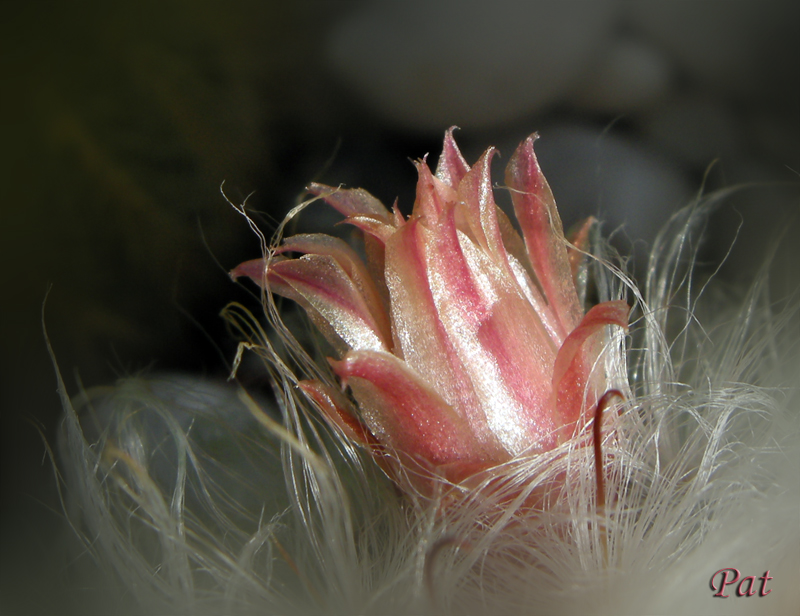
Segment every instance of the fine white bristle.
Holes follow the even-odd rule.
[[[626,295],[634,305],[630,333],[610,334],[600,361],[624,396],[605,411],[603,434],[606,505],[599,509],[590,429],[546,454],[516,459],[465,486],[443,484],[434,497],[399,494],[370,457],[327,425],[295,385],[302,378],[333,379],[328,369],[308,355],[314,352],[284,322],[268,290],[264,298],[269,331],[241,305],[229,306],[226,317],[272,378],[279,409],[234,386],[175,375],[128,378],[70,401],[58,376],[65,412],[60,454],[67,485],[69,519],[89,550],[140,601],[142,614],[691,614],[789,614],[800,604],[800,414],[797,301],[778,308],[769,302],[765,270],[749,291],[736,298],[692,277],[695,242],[714,198],[678,212],[654,245],[646,284],[640,289],[622,272],[608,247],[595,246],[594,272],[601,301]],[[709,585],[713,573],[728,566],[757,577],[769,570],[771,594],[746,598],[715,598]]]

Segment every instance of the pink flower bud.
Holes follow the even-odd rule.
[[[629,308],[624,301],[610,301],[594,306],[584,315],[575,284],[569,249],[551,191],[533,153],[534,134],[519,146],[505,169],[521,237],[494,201],[489,169],[495,149],[488,150],[471,169],[458,149],[449,129],[435,175],[424,160],[416,163],[419,176],[415,206],[408,221],[395,209],[390,211],[367,192],[313,185],[309,188],[364,232],[368,261],[366,265],[345,242],[325,235],[301,235],[289,238],[275,253],[305,253],[294,260],[280,256],[243,263],[232,272],[233,277],[248,276],[260,284],[266,279],[272,291],[298,302],[342,356],[329,361],[343,388],[349,387],[358,409],[355,415],[342,395],[320,381],[305,381],[300,388],[346,436],[368,446],[378,455],[388,450],[453,482],[517,456],[546,452],[571,438],[590,421],[596,400],[608,387],[600,358],[605,325],[627,326]]]

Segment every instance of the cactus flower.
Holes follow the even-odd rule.
[[[566,240],[552,194],[533,152],[535,134],[522,143],[509,161],[505,176],[521,235],[495,202],[489,170],[495,150],[490,149],[470,168],[457,147],[450,128],[434,175],[424,159],[417,162],[418,180],[413,214],[406,220],[395,206],[391,211],[363,189],[338,189],[313,183],[309,189],[345,216],[345,221],[364,232],[367,263],[342,240],[318,233],[287,238],[270,258],[244,262],[231,273],[233,277],[246,276],[301,305],[340,355],[329,362],[343,389],[350,387],[357,411],[338,389],[319,381],[301,381],[300,386],[329,419],[350,437],[377,452],[391,451],[453,482],[517,456],[547,452],[572,437],[591,419],[596,400],[607,388],[600,355],[605,325],[627,327],[629,308],[623,300],[598,303],[585,314],[577,293],[570,253],[579,254]],[[286,258],[285,253],[301,253],[300,258]]]

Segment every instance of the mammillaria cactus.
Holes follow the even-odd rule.
[[[495,203],[489,170],[493,149],[469,167],[448,131],[436,174],[420,160],[416,204],[408,220],[361,190],[312,185],[313,198],[292,211],[286,221],[321,197],[363,233],[365,261],[344,241],[325,235],[298,235],[263,246],[264,257],[243,263],[232,272],[258,283],[269,328],[236,303],[223,313],[242,338],[234,369],[245,351],[255,352],[273,383],[280,413],[242,390],[183,378],[130,379],[71,403],[58,380],[66,411],[63,463],[71,482],[75,529],[82,529],[89,549],[135,592],[146,613],[230,614],[501,614],[773,613],[796,611],[800,526],[797,522],[800,415],[797,411],[797,306],[777,312],[767,300],[765,277],[759,278],[740,306],[714,300],[708,319],[692,285],[690,240],[717,195],[708,196],[675,215],[652,247],[647,281],[641,289],[624,272],[588,221],[568,242],[529,137],[510,159],[505,178],[521,233]],[[276,294],[296,302],[328,345],[301,344],[275,302]]]

